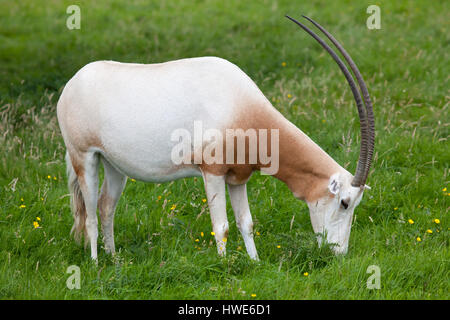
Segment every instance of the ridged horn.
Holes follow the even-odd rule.
[[[332,35],[321,26],[310,18],[303,16],[310,21],[329,38],[341,53],[349,64],[357,79],[362,91],[366,105],[365,108],[360,93],[354,80],[351,74],[343,62],[331,47],[317,35],[307,27],[293,18],[285,16],[298,25],[314,38],[332,57],[338,65],[343,73],[352,91],[357,107],[360,121],[361,141],[360,153],[356,171],[352,183],[354,187],[364,187],[370,168],[374,145],[374,120],[371,100],[366,86],[356,65],[346,51]]]
[[[369,173],[373,155],[375,135],[375,128],[372,102],[366,85],[358,68],[351,57],[344,48],[326,29],[309,17],[301,15],[315,25],[319,30],[325,34],[328,38],[336,47],[343,56],[349,65],[355,76],[361,90],[366,109],[367,117],[367,157],[364,164],[364,175],[360,177],[356,175],[356,173],[351,185],[358,186],[364,186]],[[362,166],[360,156],[360,161],[358,161],[358,165]]]

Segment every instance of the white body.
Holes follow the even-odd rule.
[[[114,252],[113,225],[114,209],[125,184],[126,176],[149,182],[163,182],[191,176],[203,176],[219,253],[224,255],[228,226],[226,211],[225,183],[229,186],[230,196],[238,226],[243,236],[249,255],[254,259],[258,258],[252,235],[252,222],[246,194],[246,183],[254,168],[244,166],[232,168],[228,166],[205,166],[194,164],[175,165],[170,156],[176,141],[171,141],[171,132],[181,128],[186,129],[194,135],[193,128],[194,121],[202,121],[204,129],[211,128],[222,130],[227,128],[276,127],[280,129],[280,173],[276,177],[287,183],[296,196],[308,202],[315,232],[328,232],[328,239],[338,244],[337,252],[346,252],[353,210],[362,198],[362,190],[350,186],[351,174],[337,164],[310,139],[275,110],[251,79],[235,65],[221,58],[205,57],[187,59],[152,65],[129,64],[107,61],[94,62],[83,67],[67,84],[59,100],[57,111],[62,134],[68,151],[68,166],[71,184],[79,185],[86,212],[84,218],[82,204],[74,202],[75,228],[83,227],[80,219],[86,219],[85,230],[90,241],[92,258],[97,258],[97,202],[99,207],[107,252]],[[98,198],[98,164],[101,159],[105,167],[105,181]],[[334,214],[340,211],[340,199],[345,196],[349,209],[342,215]],[[304,170],[312,166],[316,166],[313,172],[305,176]],[[201,141],[204,146],[209,141]]]
[[[126,175],[141,180],[151,182],[162,182],[195,175],[202,175],[198,167],[174,167],[171,158],[171,150],[177,142],[171,141],[171,134],[175,129],[184,128],[193,133],[193,121],[201,121],[205,127],[216,128],[224,128],[229,127],[236,112],[236,99],[245,94],[258,94],[264,97],[257,87],[240,69],[225,60],[214,58],[176,60],[160,65],[125,64],[109,61],[100,61],[89,64],[83,68],[68,82],[61,99],[76,101],[65,111],[85,115],[72,121],[80,121],[80,125],[99,133],[104,149],[91,149],[98,151],[112,164]],[[95,95],[82,93],[92,91],[95,87]]]

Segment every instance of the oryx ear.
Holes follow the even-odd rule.
[[[336,173],[331,176],[329,181],[328,188],[329,192],[335,195],[339,192],[340,185],[339,180],[339,173]]]

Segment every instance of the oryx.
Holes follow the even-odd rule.
[[[218,253],[224,255],[228,228],[225,193],[227,185],[238,228],[241,232],[249,255],[254,259],[258,259],[253,237],[253,224],[247,199],[246,184],[254,170],[265,170],[268,166],[258,158],[257,163],[228,161],[209,163],[196,161],[176,163],[172,160],[173,148],[178,142],[173,140],[172,133],[180,128],[194,135],[194,122],[201,121],[203,128],[221,131],[225,137],[227,129],[239,129],[241,137],[251,130],[277,130],[278,140],[272,143],[271,153],[277,152],[279,161],[274,177],[286,183],[295,196],[308,204],[313,229],[317,233],[326,233],[327,242],[334,243],[336,253],[347,252],[353,213],[362,198],[372,159],[374,144],[374,122],[371,102],[366,86],[358,69],[343,47],[324,29],[311,19],[305,17],[324,33],[337,48],[349,65],[357,80],[362,96],[349,70],[333,50],[313,32],[298,21],[288,17],[315,38],[335,60],[346,77],[356,102],[360,121],[361,137],[360,155],[354,176],[338,164],[312,140],[274,108],[252,80],[237,66],[223,59],[215,57],[191,58],[156,64],[139,64],[99,61],[88,64],[78,71],[65,86],[57,105],[57,116],[67,151],[66,159],[75,224],[72,229],[78,237],[83,231],[91,246],[91,257],[96,260],[98,230],[96,210],[99,208],[106,252],[114,253],[113,220],[115,208],[128,177],[149,182],[164,182],[186,177],[203,176]],[[204,149],[209,147],[218,152],[218,140],[204,137],[199,143]],[[100,161],[104,167],[104,182],[98,195],[98,170]],[[202,159],[203,155],[193,145],[189,146],[192,150],[193,158]],[[250,145],[245,158],[249,159]],[[258,135],[256,144],[262,140]]]

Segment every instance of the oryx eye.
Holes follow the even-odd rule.
[[[343,199],[341,201],[341,206],[345,209],[349,208],[348,207],[348,202]]]

